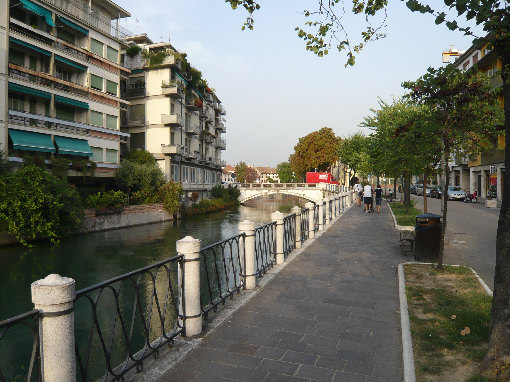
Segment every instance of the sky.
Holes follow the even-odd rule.
[[[441,53],[452,45],[460,50],[466,50],[472,45],[472,38],[457,31],[449,31],[444,25],[436,26],[432,16],[409,12],[402,1],[389,1],[386,38],[368,44],[356,59],[356,66],[345,68],[346,55],[333,49],[328,56],[320,58],[305,50],[305,43],[297,37],[296,26],[303,26],[306,20],[301,11],[316,7],[317,0],[258,0],[262,7],[255,15],[255,30],[240,31],[246,16],[243,9],[234,10],[222,0],[116,0],[118,4],[132,14],[131,18],[121,20],[120,24],[136,34],[145,33],[155,42],[170,41],[176,49],[187,53],[189,62],[201,71],[226,108],[226,135],[227,149],[222,152],[222,159],[233,165],[241,161],[258,166],[275,166],[279,163],[286,161],[300,138],[323,127],[331,127],[338,136],[344,138],[360,130],[369,133],[368,129],[358,127],[365,116],[370,116],[370,108],[377,108],[379,99],[390,102],[403,94],[401,82],[418,79],[431,66],[438,68],[442,65]],[[345,22],[348,30],[354,37],[361,20],[346,13]],[[443,1],[430,0],[429,4],[435,9],[441,9]]]

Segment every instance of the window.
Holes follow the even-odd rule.
[[[91,38],[91,49],[90,47],[91,52],[103,57],[104,52],[103,51],[103,43]]]
[[[196,171],[196,169],[195,168],[191,168],[191,183],[195,183]]]
[[[107,59],[115,63],[118,63],[118,50],[108,46],[107,49]]]
[[[107,115],[106,116],[106,126],[107,128],[117,130],[118,128],[118,124],[117,122],[118,118],[117,116]]]
[[[72,73],[60,67],[56,67],[56,77],[62,80],[69,82],[71,82],[72,74]]]
[[[171,145],[175,145],[175,133],[173,132],[171,132],[170,139],[170,143]]]
[[[57,104],[56,107],[56,118],[59,119],[71,121],[74,121],[74,108],[69,106],[66,106],[61,104]]]
[[[118,84],[115,82],[107,80],[106,92],[108,93],[116,96],[117,94],[117,92]]]
[[[110,149],[106,149],[106,162],[109,163],[118,163],[118,151],[116,150]]]
[[[92,74],[90,74],[90,87],[101,91],[103,90],[103,78],[100,77]]]
[[[102,127],[104,126],[103,119],[103,113],[98,112],[96,111],[92,111],[91,109],[90,114],[90,124],[96,126]]]
[[[175,105],[172,101],[171,103],[170,110],[170,114],[175,114]]]
[[[132,121],[141,121],[143,124],[145,121],[145,105],[143,104],[139,104],[135,105],[130,105],[129,108],[129,120]]]
[[[179,176],[178,178],[179,171],[178,171],[179,169],[177,164],[171,164],[171,180],[173,180],[175,182],[179,181]]]
[[[463,66],[463,70],[467,70],[468,67],[470,63],[470,60],[469,60],[465,62],[464,62]]]
[[[473,63],[473,65],[477,63],[479,60],[479,55],[477,51],[472,57]]]
[[[29,69],[36,71],[37,69],[37,58],[34,56],[29,56]]]
[[[16,94],[9,93],[8,98],[8,106],[10,110],[20,111],[24,111],[24,96]]]
[[[489,53],[493,50],[487,47],[483,49],[483,52],[484,56],[489,54]]]
[[[92,153],[93,153],[92,157],[92,161],[97,162],[102,162],[104,161],[103,156],[103,148],[95,147],[91,147]]]
[[[70,33],[61,27],[58,27],[57,30],[57,37],[65,41],[74,45],[75,43],[75,36],[71,33]]]
[[[25,64],[24,54],[21,52],[11,49],[9,51],[9,62],[19,66],[24,66]]]

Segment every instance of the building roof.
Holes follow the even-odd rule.
[[[225,173],[228,172],[232,173],[230,172],[235,172],[235,167],[234,167],[230,165],[226,165],[223,169],[224,174]]]
[[[100,8],[108,12],[108,14],[114,15],[117,16],[112,18],[114,19],[119,18],[123,18],[131,16],[131,14],[118,5],[112,1],[108,0],[101,0],[97,1],[93,2],[95,8]]]
[[[274,168],[269,167],[265,167],[260,166],[254,168],[261,174],[277,174],[277,170]]]
[[[138,44],[153,44],[153,41],[148,37],[146,33],[144,33],[142,34],[130,36],[126,38],[126,41],[131,41]]]

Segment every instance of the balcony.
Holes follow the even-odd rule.
[[[172,144],[166,145],[162,144],[161,147],[161,153],[164,154],[181,154],[182,150],[181,149],[183,148],[179,145],[170,145]]]
[[[186,126],[185,128],[185,132],[189,134],[198,135],[199,133],[199,127],[195,125],[191,126]]]
[[[130,127],[141,127],[145,126],[145,120],[139,119],[128,119],[127,122],[127,126]]]
[[[161,117],[161,123],[166,126],[175,127],[181,127],[182,125],[182,120],[180,116],[176,114],[162,114]]]
[[[146,91],[145,87],[141,88],[121,89],[121,98],[126,99],[134,98],[139,97],[145,97],[146,93]]]
[[[226,165],[226,161],[224,160],[220,160],[220,165],[221,167],[225,167]]]
[[[226,140],[221,138],[217,138],[216,141],[215,145],[222,150],[226,150]]]
[[[51,117],[35,114],[17,111],[13,110],[9,110],[9,123],[34,128],[38,128],[80,135],[96,136],[98,135],[89,133],[92,131],[111,134],[119,137],[122,139],[127,139],[130,135],[130,134],[110,129],[88,125],[83,123],[63,120]]]
[[[192,159],[194,156],[194,152],[190,152],[192,151],[187,147],[182,147],[182,151],[181,155],[182,155],[187,158]]]
[[[185,104],[186,108],[187,108],[190,110],[199,110],[201,106],[201,102],[199,98],[195,97],[186,97]]]
[[[226,111],[223,106],[219,103],[218,104],[218,105],[216,109],[221,115],[225,115],[226,113]]]
[[[168,96],[172,98],[181,98],[183,94],[183,92],[179,83],[173,80],[174,81],[167,80],[163,80],[162,83],[162,94]]]

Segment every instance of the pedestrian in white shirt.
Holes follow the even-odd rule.
[[[357,206],[359,207],[361,206],[361,202],[363,191],[363,187],[360,183],[358,179],[357,182],[354,186],[355,195],[356,195]]]
[[[365,209],[364,213],[365,212],[370,212],[369,208],[372,202],[372,187],[368,184],[367,183],[364,187],[363,192]]]

